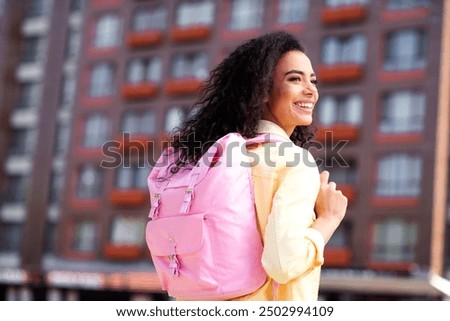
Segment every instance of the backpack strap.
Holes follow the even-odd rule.
[[[157,217],[159,212],[159,207],[160,209],[162,195],[164,191],[168,185],[170,181],[171,180],[167,179],[163,181],[158,189],[154,194],[154,195],[149,214],[149,218],[152,219]]]
[[[276,134],[270,133],[264,133],[258,135],[253,138],[245,139],[246,141],[246,146],[249,146],[254,144],[258,144],[272,142],[290,142],[290,140],[286,139],[286,138]]]
[[[191,203],[194,198],[194,189],[197,179],[200,174],[201,170],[201,166],[195,166],[191,171],[191,172],[189,176],[188,185],[185,191],[185,193],[183,201],[181,206],[180,213],[186,213],[189,211]]]
[[[192,201],[194,198],[194,188],[196,184],[198,178],[203,170],[207,170],[208,165],[204,164],[201,160],[193,169],[192,169],[188,179],[188,183],[180,210],[180,213],[184,214],[188,212],[190,208]],[[274,134],[266,133],[262,134],[250,139],[245,139],[245,145],[248,146],[254,144],[258,144],[268,142],[287,142],[286,138]],[[216,155],[218,148],[214,143],[208,150],[208,155]],[[160,202],[160,199],[157,200]]]

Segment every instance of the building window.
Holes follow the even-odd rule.
[[[329,171],[330,175],[330,181],[334,181],[338,184],[348,184],[352,185],[356,184],[357,180],[357,168],[355,160],[345,160],[345,164],[338,163],[332,158],[327,158],[319,167],[320,171],[325,170]]]
[[[380,197],[416,197],[420,195],[421,189],[422,167],[422,160],[420,157],[407,154],[393,154],[381,158],[378,164],[376,188],[376,195]]]
[[[84,141],[84,146],[89,148],[93,148],[100,147],[107,141],[109,132],[109,122],[105,115],[99,114],[93,114],[88,117],[86,121]]]
[[[388,10],[400,10],[416,8],[423,7],[428,7],[430,4],[430,0],[389,0],[387,6]]]
[[[44,250],[45,254],[55,254],[56,252],[57,245],[56,240],[56,223],[51,222],[47,221],[46,224],[45,229],[44,246]]]
[[[92,252],[95,250],[96,238],[96,233],[95,223],[91,221],[85,220],[86,221],[77,222],[74,227],[74,234],[71,247],[74,251],[81,252]]]
[[[27,13],[27,17],[39,17],[43,16],[47,14],[51,11],[52,1],[54,0],[31,0],[30,2],[30,6],[28,9]]]
[[[234,30],[243,30],[247,29],[258,28],[262,26],[262,23],[264,11],[264,0],[233,0],[232,4],[231,13],[231,18],[230,22],[229,29]]]
[[[138,32],[152,30],[161,30],[166,28],[167,24],[167,10],[164,6],[160,6],[154,9],[140,8],[136,9],[133,13],[132,20],[132,24],[131,26],[132,30]]]
[[[320,99],[319,104],[319,109],[317,114],[319,123],[325,126],[330,126],[334,124],[341,124],[358,125],[362,122],[363,101],[360,95],[352,94],[353,95],[339,96],[326,96]]]
[[[327,7],[337,7],[355,5],[363,5],[367,3],[369,1],[367,0],[326,0],[325,2]]]
[[[162,75],[162,64],[161,59],[157,57],[156,57],[146,59],[142,58],[136,58],[131,60],[128,65],[127,72],[127,82],[134,83],[139,83],[148,81],[151,82],[160,82]]]
[[[55,155],[59,155],[63,154],[68,150],[70,135],[70,129],[68,125],[60,123],[57,127],[55,138],[54,153]]]
[[[9,252],[19,252],[22,246],[23,232],[23,224],[12,224],[0,223],[0,252],[8,253]]]
[[[202,53],[188,54],[178,54],[174,56],[172,63],[172,68],[171,73],[172,77],[176,79],[187,78],[191,78],[191,77],[202,80],[206,79],[208,75],[208,54],[200,52]]]
[[[215,4],[212,0],[193,1],[191,0],[182,2],[178,7],[176,13],[176,24],[181,27],[184,27],[196,25],[211,25],[214,21],[214,14]]]
[[[27,63],[35,62],[41,59],[45,56],[46,47],[47,43],[47,39],[45,37],[41,37],[35,36],[36,37],[25,38],[24,42],[25,46],[25,48],[24,53],[22,58],[22,62]]]
[[[22,175],[11,175],[13,176],[8,176],[6,181],[7,183],[7,188],[6,192],[5,203],[21,203],[26,201],[27,195],[28,190],[29,180],[26,176]]]
[[[384,65],[384,69],[390,71],[403,70],[420,69],[425,67],[426,63],[426,57],[425,53],[426,49],[426,38],[425,31],[410,29],[408,30],[402,30],[393,32],[388,35],[387,40]]]
[[[76,78],[74,75],[70,74],[71,75],[64,75],[63,77],[61,91],[61,104],[66,105],[71,105],[73,102],[75,97],[76,89]]]
[[[422,132],[424,127],[425,109],[426,109],[425,94],[406,90],[404,91],[400,91],[389,93],[383,98],[381,118],[379,129],[381,133],[391,134],[392,133],[413,133]]]
[[[130,167],[120,167],[117,172],[116,180],[116,184],[117,188],[125,190],[130,189],[138,188],[139,189],[147,189],[147,178],[150,172],[150,168],[146,166],[139,166],[135,165]]]
[[[49,203],[52,204],[58,204],[61,198],[61,191],[63,190],[64,184],[64,177],[62,173],[52,172],[50,179],[49,199]]]
[[[68,59],[74,58],[78,55],[81,45],[81,34],[79,30],[71,29],[69,29],[66,40],[65,54],[65,58]]]
[[[83,1],[85,0],[70,0],[70,12],[82,11],[81,10],[83,5]]]
[[[19,94],[20,96],[16,106],[17,109],[25,109],[30,108],[35,106],[39,106],[41,95],[41,83],[35,82],[30,82],[26,83],[21,83],[20,85]]]
[[[281,24],[287,24],[298,23],[306,21],[307,19],[309,7],[309,0],[280,0],[279,6],[279,10],[278,23]]]
[[[350,247],[349,236],[350,232],[348,227],[346,225],[342,224],[341,224],[338,229],[336,229],[332,236],[327,244],[327,248],[348,248]]]
[[[156,134],[156,126],[157,128],[156,119],[156,115],[154,111],[138,112],[128,111],[123,115],[122,126],[122,132],[126,133],[135,134],[153,135]]]
[[[100,197],[102,190],[102,186],[103,176],[101,171],[97,168],[92,165],[86,165],[81,168],[79,174],[77,192],[77,197],[84,199],[89,199],[96,198]]]
[[[395,262],[410,261],[414,261],[415,257],[415,246],[417,242],[418,231],[417,224],[408,222],[397,218],[393,218],[378,223],[374,225],[373,247],[371,255],[371,259],[374,261]]]
[[[366,58],[367,40],[365,35],[361,34],[354,34],[347,37],[336,37],[334,36],[325,38],[322,44],[322,52],[321,54],[323,63],[330,65],[340,64],[347,63],[354,63],[361,64],[365,62]]]
[[[103,62],[97,64],[93,67],[91,75],[90,90],[90,97],[99,97],[108,96],[112,94],[114,89],[113,85],[114,77],[114,73],[113,66],[109,63]]]
[[[169,133],[173,131],[176,127],[180,126],[186,117],[186,110],[180,107],[174,107],[170,108],[166,115],[164,126],[164,130]]]
[[[140,246],[144,244],[145,236],[145,220],[141,218],[129,217],[116,217],[112,224],[111,231],[111,235],[110,239],[113,244],[118,246],[127,245],[135,245]]]
[[[14,129],[11,134],[11,139],[9,151],[8,151],[10,156],[25,156],[29,155],[33,152],[36,141],[36,130],[34,129],[24,128],[26,129]]]
[[[95,48],[104,48],[113,47],[119,45],[120,39],[121,38],[120,31],[120,21],[118,16],[114,14],[108,14],[101,16],[98,20],[95,28],[94,45]]]

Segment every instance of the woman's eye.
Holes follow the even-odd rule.
[[[316,87],[318,84],[318,80],[311,80],[311,83],[315,85]]]
[[[293,77],[288,80],[290,81],[301,81],[301,78],[299,77]]]

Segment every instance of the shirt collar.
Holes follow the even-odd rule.
[[[266,120],[260,120],[258,124],[258,133],[272,133],[290,140],[290,139],[286,132],[278,125],[270,121]]]

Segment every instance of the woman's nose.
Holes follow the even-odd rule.
[[[314,88],[312,84],[307,84],[303,89],[303,94],[308,95],[313,95],[315,90],[315,86]]]

